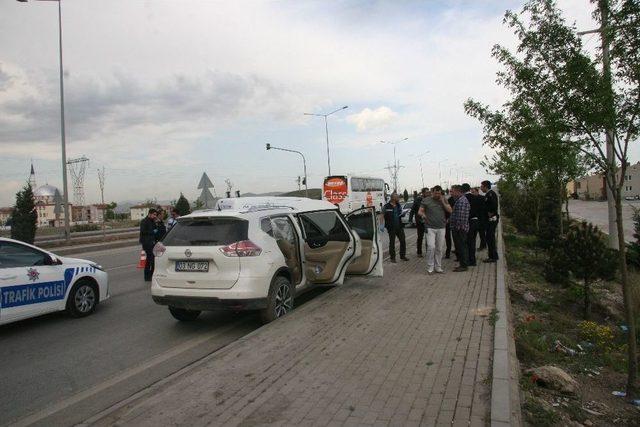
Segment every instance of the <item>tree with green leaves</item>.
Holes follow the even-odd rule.
[[[202,200],[198,199],[197,198],[194,202],[193,200],[192,206],[194,211],[200,209],[201,209],[204,207],[204,203]]]
[[[191,211],[189,203],[182,193],[180,193],[180,196],[174,206],[177,210],[180,216],[186,215],[190,213]]]
[[[37,215],[33,192],[30,184],[26,184],[20,192],[16,193],[16,201],[12,216],[11,235],[11,239],[19,240],[28,243],[33,244],[35,237],[37,225]]]
[[[112,202],[107,204],[105,216],[107,220],[114,220],[116,219],[115,208],[117,207],[117,203],[116,202]]]
[[[561,245],[564,252],[564,256],[567,261],[565,268],[572,273],[574,277],[582,281],[584,306],[584,317],[587,321],[591,318],[592,296],[591,286],[596,279],[608,279],[615,273],[616,265],[616,260],[611,258],[611,252],[597,227],[584,221],[572,226]]]
[[[576,27],[567,23],[553,0],[529,0],[521,13],[507,12],[504,21],[514,32],[518,40],[516,53],[498,44],[493,50],[493,55],[504,68],[498,75],[498,82],[510,92],[510,98],[500,111],[493,112],[474,101],[468,101],[466,107],[469,113],[481,119],[485,125],[485,141],[489,140],[498,151],[511,150],[525,143],[539,147],[538,152],[551,154],[547,158],[577,151],[591,168],[604,174],[607,186],[615,199],[619,263],[628,332],[628,363],[627,396],[632,397],[637,394],[637,350],[635,326],[636,322],[626,261],[621,198],[628,161],[629,146],[637,141],[640,131],[640,3],[636,0],[595,0],[594,17],[599,21],[602,43],[598,56],[592,57],[584,48],[582,39]]]
[[[405,202],[408,202],[409,198],[409,194],[407,189],[405,188],[403,192],[403,198]]]

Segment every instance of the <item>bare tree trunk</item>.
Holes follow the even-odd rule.
[[[625,318],[628,328],[627,336],[628,342],[628,371],[626,391],[628,400],[636,397],[637,391],[636,380],[637,382],[637,371],[638,367],[637,362],[636,321],[634,312],[632,288],[633,284],[629,282],[628,271],[626,260],[626,245],[624,237],[621,196],[621,186],[617,186],[614,193],[615,197],[616,216],[618,240],[618,249],[624,305],[625,307]]]

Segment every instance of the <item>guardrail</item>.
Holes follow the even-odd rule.
[[[43,236],[36,236],[35,243],[39,244],[42,243],[55,242],[65,240],[64,235],[47,235]],[[85,237],[91,237],[102,236],[103,234],[102,230],[95,230],[97,231],[75,232],[71,232],[71,239],[76,240]],[[124,234],[128,234],[136,232],[140,232],[138,227],[133,227],[131,228],[107,229],[104,234],[107,235]]]

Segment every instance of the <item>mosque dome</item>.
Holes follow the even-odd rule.
[[[34,197],[38,198],[53,197],[55,196],[55,192],[59,190],[55,187],[51,185],[45,184],[35,189],[34,193]]]

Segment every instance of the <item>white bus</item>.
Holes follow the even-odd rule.
[[[381,212],[384,205],[386,203],[388,186],[382,178],[345,175],[329,176],[324,179],[322,199],[338,206],[341,212],[348,213],[356,209],[363,207],[374,206],[377,212]]]

